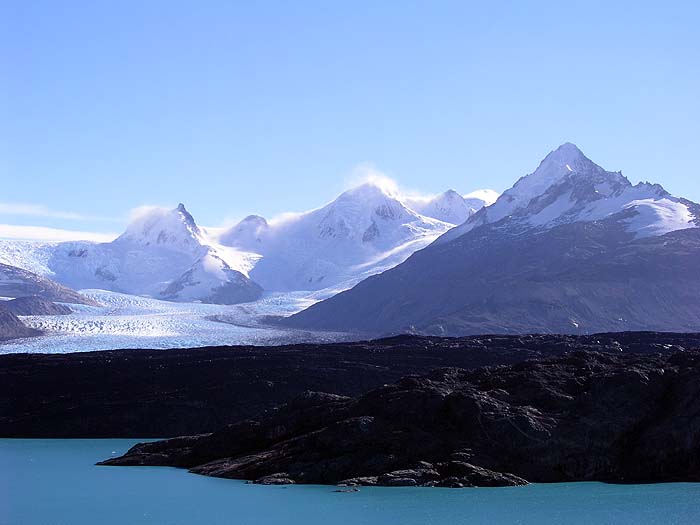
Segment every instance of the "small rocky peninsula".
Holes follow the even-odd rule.
[[[648,346],[646,354],[572,349],[554,357],[539,357],[513,364],[467,369],[449,367],[407,377],[355,397],[309,391],[278,407],[210,433],[135,445],[125,456],[104,461],[102,465],[158,465],[188,468],[192,473],[271,484],[302,483],[356,485],[464,487],[479,486],[509,486],[537,482],[601,481],[619,483],[700,481],[700,351],[671,345]]]

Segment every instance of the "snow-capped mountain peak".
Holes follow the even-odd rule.
[[[200,234],[200,230],[196,224],[193,217],[185,207],[184,203],[179,203],[175,211],[179,214],[182,221],[191,232],[198,234]]]
[[[393,186],[378,180],[370,180],[346,190],[336,199],[347,198],[381,198],[383,197],[394,198],[398,197],[398,190]]]
[[[638,236],[658,235],[679,229],[696,227],[700,211],[696,205],[672,196],[657,184],[642,183],[634,185],[620,172],[609,172],[588,159],[575,144],[566,143],[547,155],[534,172],[518,180],[512,188],[503,193],[493,205],[483,209],[470,218],[462,225],[442,236],[439,242],[446,242],[460,236],[481,225],[494,223],[507,219],[515,229],[547,228],[566,223],[603,220],[614,216],[623,222],[627,230]]]
[[[230,304],[257,299],[262,292],[259,285],[251,281],[247,275],[248,270],[254,265],[257,255],[217,244],[199,227],[184,205],[180,204],[175,209],[147,208],[140,211],[121,236],[109,243],[75,242],[59,243],[36,248],[35,254],[42,255],[42,271],[62,284],[78,289],[100,289],[178,301],[198,301]]]
[[[142,212],[130,223],[125,232],[113,242],[117,244],[130,243],[145,246],[159,247],[178,251],[191,252],[200,248],[205,242],[203,234],[192,216],[181,202],[175,209],[155,208],[149,208]]]
[[[512,188],[504,193],[511,206],[508,206],[509,211],[528,204],[530,200],[544,193],[551,187],[574,174],[578,177],[590,177],[606,173],[604,169],[594,163],[585,156],[578,147],[571,143],[565,143],[547,155],[534,172],[518,180]]]
[[[572,171],[574,166],[586,166],[594,163],[588,159],[582,151],[574,144],[569,142],[565,142],[557,148],[549,153],[543,160],[540,167],[543,167],[552,164],[562,166],[569,166]]]
[[[489,189],[482,189],[480,190],[476,190],[467,194],[463,196],[468,205],[474,204],[480,207],[485,207],[490,205],[496,202],[500,195],[497,191]]]
[[[359,240],[366,242],[376,239],[383,232],[382,224],[397,223],[402,224],[413,221],[420,220],[420,216],[408,208],[393,195],[384,188],[370,182],[346,191],[325,207],[310,213],[309,216],[314,215],[319,218],[317,225],[318,235],[322,238],[343,238]]]
[[[432,197],[406,197],[401,200],[412,210],[424,216],[436,219],[449,224],[461,224],[480,209],[493,203],[498,197],[498,193],[492,190],[478,190],[463,196],[454,190],[450,189],[440,194]]]
[[[371,181],[347,190],[323,207],[268,222],[257,216],[248,217],[219,237],[221,244],[255,252],[260,258],[250,272],[250,277],[268,290],[314,290],[337,286],[344,288],[353,284],[361,277],[381,271],[402,261],[416,250],[424,247],[450,228],[451,224],[423,215],[405,204],[396,188],[390,185]]]
[[[521,179],[495,202],[439,238],[436,242],[392,269],[290,317],[285,323],[296,328],[355,331],[378,335],[412,332],[445,336],[492,333],[602,332],[607,331],[646,330],[694,331],[700,327],[700,271],[700,205],[667,193],[660,185],[642,183],[634,185],[619,172],[608,172],[588,159],[573,144],[565,144],[548,155],[534,172]]]
[[[472,199],[468,204],[463,196],[451,189],[431,198],[407,198],[407,205],[412,209],[423,215],[451,224],[460,224],[484,205],[483,201],[476,199]]]

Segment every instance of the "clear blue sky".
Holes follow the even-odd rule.
[[[700,2],[390,1],[317,2],[21,1],[0,3],[0,203],[31,204],[37,214],[0,214],[0,223],[44,225],[71,229],[120,231],[129,209],[140,205],[185,202],[201,224],[212,225],[253,212],[267,216],[316,207],[336,196],[357,163],[371,162],[407,187],[435,193],[451,187],[463,192],[485,187],[503,191],[561,142],[574,141],[591,159],[611,170],[621,169],[630,179],[660,182],[671,192],[700,202]],[[63,217],[49,217],[48,207]]]

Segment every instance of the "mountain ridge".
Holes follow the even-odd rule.
[[[700,393],[699,353],[687,347],[646,348],[646,355],[625,353],[617,343],[605,351],[601,340],[598,351],[577,351],[501,366],[470,369],[438,368],[424,375],[412,375],[352,398],[319,392],[307,392],[274,409],[247,420],[234,421],[214,432],[134,445],[125,455],[104,460],[100,465],[181,467],[197,474],[269,484],[297,483],[384,486],[490,487],[559,482],[590,481],[625,483],[699,481],[697,440],[700,435],[700,422],[695,401]],[[556,354],[567,345],[562,340],[549,351]]]
[[[0,260],[19,266],[26,266],[76,289],[101,289],[174,301],[234,304],[258,300],[265,292],[315,291],[324,290],[325,296],[347,288],[366,277],[396,265],[416,250],[427,245],[454,225],[418,213],[405,204],[406,198],[376,181],[370,181],[345,191],[330,203],[320,208],[270,221],[258,215],[250,215],[228,230],[215,232],[200,227],[182,202],[173,209],[147,207],[139,210],[123,233],[109,243],[79,241],[40,244],[0,242]],[[493,197],[491,190],[478,190],[465,199],[454,192],[456,205],[465,208],[467,202],[475,209]]]
[[[601,220],[616,212],[621,212],[630,207],[661,216],[666,211],[669,219],[667,227],[658,229],[664,233],[680,229],[684,223],[692,227],[691,221],[684,210],[694,210],[696,222],[700,216],[697,205],[687,200],[670,195],[661,185],[642,182],[634,185],[620,172],[608,172],[589,159],[573,143],[565,143],[547,155],[534,172],[521,178],[498,198],[494,204],[479,211],[464,224],[453,229],[441,238],[438,242],[447,242],[467,233],[476,226],[511,219],[521,228],[541,227],[569,222]],[[645,225],[637,225],[638,230],[643,230]],[[654,217],[648,217],[648,222],[654,222]]]
[[[437,241],[381,275],[371,277],[350,290],[316,304],[280,322],[289,326],[318,329],[361,330],[373,335],[409,332],[443,335],[546,332],[579,333],[646,329],[692,331],[700,329],[700,237],[698,205],[670,195],[661,186],[644,183],[633,185],[618,172],[607,172],[587,159],[574,145],[566,144],[548,155],[533,174],[520,179],[491,206],[482,209],[464,223],[443,235]]]
[[[322,207],[270,224],[255,217],[244,219],[251,227],[240,223],[222,236],[233,246],[250,246],[252,241],[246,239],[252,229],[255,239],[253,243],[262,258],[251,271],[251,277],[265,289],[286,291],[295,290],[316,290],[354,280],[366,273],[359,268],[377,257],[381,265],[382,255],[410,242],[426,245],[452,226],[441,221],[420,215],[408,207],[395,195],[372,183],[366,183],[344,192],[330,203]],[[232,238],[232,232],[238,230],[243,240]],[[371,273],[376,263],[368,268]]]

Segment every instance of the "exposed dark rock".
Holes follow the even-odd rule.
[[[36,296],[25,296],[0,303],[0,305],[16,315],[22,316],[35,315],[67,315],[72,313],[72,309],[67,306],[49,301]]]
[[[30,296],[37,296],[48,301],[96,306],[101,306],[97,302],[65,286],[59,284],[49,279],[20,268],[0,263],[0,297],[16,298]]]
[[[28,327],[13,313],[1,304],[0,305],[0,341],[4,341],[21,338],[30,337],[41,335],[40,331]]]
[[[700,351],[690,351],[651,355],[573,351],[554,358],[536,359],[512,365],[474,369],[443,368],[375,389],[355,399],[310,393],[276,409],[210,434],[137,445],[123,457],[106,460],[104,465],[166,465],[189,468],[193,473],[271,483],[314,483],[360,485],[469,487],[518,485],[529,482],[601,481],[618,482],[700,481]]]
[[[295,484],[295,481],[290,478],[284,473],[276,473],[256,479],[252,482],[256,484],[267,485],[284,485]]]
[[[212,432],[229,423],[248,418],[291,400],[306,391],[323,391],[345,396],[356,396],[408,375],[425,373],[439,367],[477,368],[482,366],[515,363],[527,359],[554,356],[576,349],[621,353],[660,353],[700,347],[700,335],[655,333],[619,333],[583,337],[569,336],[482,336],[452,339],[448,338],[404,336],[368,342],[328,344],[310,344],[275,347],[244,347],[156,350],[126,350],[55,355],[0,355],[0,437],[163,437]]]

